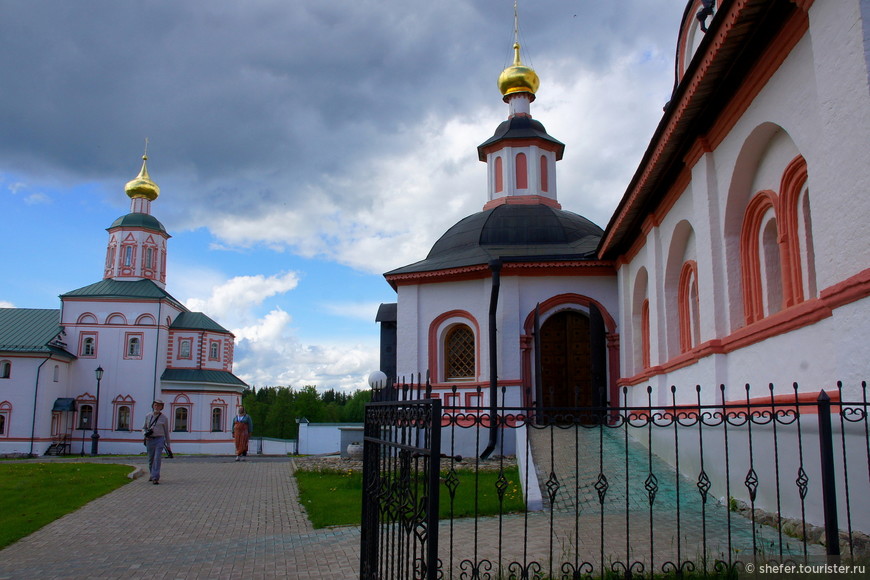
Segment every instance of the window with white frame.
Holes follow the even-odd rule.
[[[96,356],[96,337],[92,335],[83,335],[80,351],[80,356],[90,358]]]
[[[223,431],[223,412],[222,408],[218,407],[213,407],[211,415],[211,432],[219,432]]]
[[[118,407],[117,416],[117,423],[116,430],[121,431],[130,431],[131,415],[131,408],[126,405],[122,405]]]
[[[132,359],[138,359],[142,357],[142,334],[127,334],[127,342],[125,358]]]
[[[187,407],[176,407],[174,415],[174,431],[179,432],[186,432],[189,430],[188,425],[188,418],[189,412]]]
[[[93,429],[93,408],[92,404],[81,404],[79,407],[79,420],[78,429],[85,430]]]
[[[8,437],[10,430],[10,425],[12,406],[7,400],[0,404],[0,437]]]
[[[178,358],[183,359],[191,359],[192,343],[192,339],[187,338],[179,340],[179,351]]]
[[[209,350],[209,360],[220,360],[220,353],[219,349],[220,343],[219,341],[210,341]]]

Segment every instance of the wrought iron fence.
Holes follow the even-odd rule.
[[[840,555],[852,562],[866,562],[870,549],[870,440],[866,382],[846,401],[841,383],[830,393],[805,393],[795,383],[789,393],[777,393],[771,384],[758,397],[747,384],[741,401],[704,405],[703,389],[696,386],[689,403],[671,386],[668,404],[653,404],[653,389],[647,388],[645,405],[587,408],[498,407],[494,417],[489,406],[446,404],[436,412],[437,398],[458,402],[458,389],[440,392],[421,378],[388,387],[367,410],[363,542],[363,578],[532,578],[641,577],[661,573],[735,574],[769,562],[815,563]],[[434,477],[439,473],[447,516],[438,521],[434,505],[421,509],[421,502],[438,496]],[[513,479],[520,481],[525,509],[512,510],[507,507]],[[461,495],[471,493],[476,509],[463,518],[454,509]],[[488,493],[498,499],[493,513],[477,512],[477,498]],[[412,410],[425,401],[440,419],[423,419]],[[477,474],[492,469],[498,476],[484,489]],[[378,570],[366,566],[366,550],[380,562]],[[718,386],[718,400],[725,401],[726,387]],[[509,388],[501,387],[497,396],[504,402]],[[487,393],[480,390],[472,400],[483,401]],[[489,454],[493,433],[497,433],[496,448]]]
[[[366,407],[365,418],[363,458],[364,471],[361,541],[361,577],[375,579],[436,578],[438,546],[439,463],[441,403],[430,399],[404,402],[384,402]]]

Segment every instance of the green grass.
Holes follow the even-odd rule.
[[[131,470],[129,466],[112,464],[64,463],[16,463],[4,462],[0,467],[0,548],[7,546],[39,529],[52,521],[129,482],[127,475]]]
[[[304,506],[315,529],[331,526],[359,525],[361,520],[362,476],[361,472],[329,470],[316,471],[296,470],[296,477],[300,493],[300,501]],[[451,499],[442,474],[440,493],[440,518],[459,517],[498,515],[500,509],[496,487],[498,472],[482,472],[478,474],[477,492],[477,505],[475,509],[475,475],[473,471],[456,471],[459,481],[451,510]],[[517,469],[511,468],[504,471],[508,482],[504,497],[503,513],[519,512],[525,510]]]

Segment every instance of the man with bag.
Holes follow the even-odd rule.
[[[162,455],[164,447],[169,445],[169,423],[168,419],[162,412],[164,405],[163,401],[158,399],[152,403],[152,410],[154,411],[146,416],[143,430],[145,437],[144,441],[147,449],[148,461],[150,475],[149,480],[155,485],[159,484]]]

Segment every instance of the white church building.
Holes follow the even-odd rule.
[[[678,403],[695,403],[695,385],[700,385],[703,404],[745,402],[747,382],[768,402],[767,385],[774,383],[774,395],[794,398],[793,383],[809,398],[843,381],[843,397],[861,400],[861,384],[870,374],[870,94],[870,3],[863,0],[723,0],[712,17],[699,22],[700,0],[688,3],[679,34],[673,95],[637,169],[607,226],[603,229],[558,203],[557,170],[565,147],[531,114],[539,77],[522,63],[518,44],[514,64],[501,73],[498,85],[508,109],[507,119],[477,149],[489,177],[482,210],[459,221],[436,242],[425,259],[384,274],[397,294],[396,303],[381,306],[382,370],[399,381],[429,371],[434,395],[450,405],[645,406],[651,386],[653,405],[670,404],[671,386],[676,386]]]
[[[173,433],[171,438],[173,451],[191,453],[232,453],[231,420],[246,384],[233,374],[234,335],[202,313],[192,312],[166,291],[167,230],[151,213],[151,203],[159,196],[159,187],[150,179],[144,156],[141,171],[125,188],[131,200],[130,212],[110,224],[102,281],[62,294],[60,309],[0,308],[0,455],[82,453],[139,453],[144,450],[141,427],[154,399],[163,399]]]

